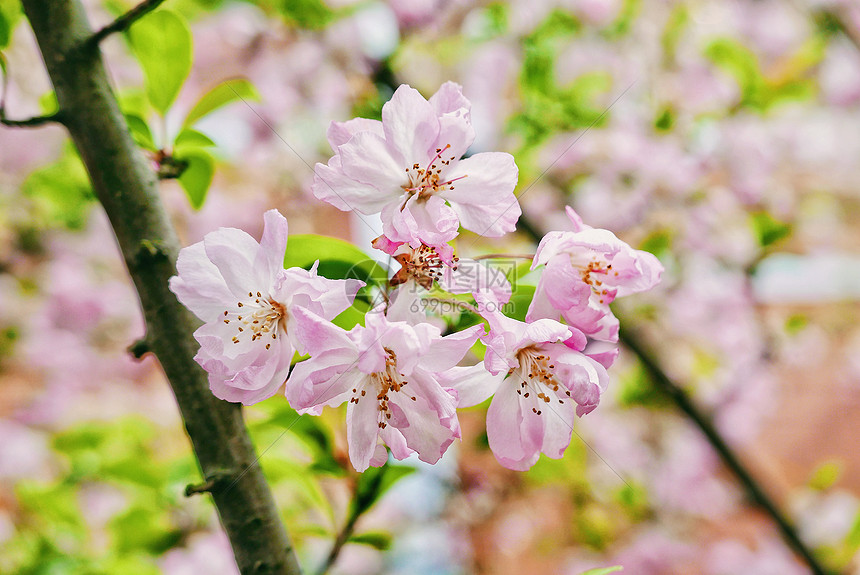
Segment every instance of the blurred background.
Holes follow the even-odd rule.
[[[163,5],[189,22],[191,73],[169,110],[147,101],[144,70],[123,36],[110,37],[102,46],[123,109],[154,167],[164,174],[183,152],[193,175],[163,180],[160,191],[185,245],[222,225],[242,228],[259,238],[263,210],[275,207],[287,216],[291,233],[317,233],[353,240],[370,253],[363,225],[311,196],[312,166],[332,155],[324,134],[331,120],[376,116],[397,85],[407,82],[428,97],[449,79],[463,84],[478,137],[471,151],[510,151],[520,167],[521,231],[493,243],[464,234],[460,257],[491,252],[530,253],[545,231],[569,229],[563,206],[572,205],[589,225],[610,229],[633,246],[655,253],[666,268],[661,286],[617,303],[623,333],[635,337],[673,383],[691,396],[828,569],[860,575],[860,329],[860,6],[850,0],[389,0],[170,0]],[[184,487],[200,479],[169,388],[152,357],[135,362],[125,349],[144,333],[138,303],[107,223],[63,128],[0,129],[0,572],[27,574],[235,574],[231,553],[208,498],[183,496]],[[462,412],[463,437],[435,467],[411,463],[361,520],[332,572],[348,574],[579,573],[590,568],[621,564],[630,575],[799,575],[810,572],[782,541],[772,520],[758,510],[699,430],[658,387],[633,351],[624,348],[599,409],[579,421],[564,459],[543,459],[527,474],[502,469],[487,448],[482,406]],[[261,460],[306,570],[322,565],[360,479],[348,467],[342,412],[298,419],[280,395],[246,410]],[[0,0],[0,46],[7,68],[6,112],[13,119],[49,111],[56,105],[37,47],[16,0]],[[189,109],[220,82],[239,77],[242,96],[189,124]],[[104,25],[135,2],[85,1],[93,25]]]

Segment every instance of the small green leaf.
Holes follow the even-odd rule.
[[[387,271],[381,265],[351,243],[332,237],[312,234],[289,236],[284,262],[284,268],[297,267],[308,269],[318,260],[320,261],[318,270],[319,274],[330,279],[355,278],[370,284],[381,284],[388,280]]]
[[[525,317],[534,295],[535,290],[535,286],[518,284],[514,288],[510,302],[507,304],[503,304],[502,309],[503,313],[509,317],[521,321],[525,321]]]
[[[287,21],[300,28],[319,30],[326,27],[334,18],[334,12],[321,0],[282,0],[281,11]]]
[[[839,461],[829,461],[817,467],[809,481],[809,488],[823,491],[833,486],[843,473],[844,465]]]
[[[139,147],[152,151],[157,151],[157,147],[154,141],[150,128],[144,120],[138,116],[130,114],[125,114],[125,118],[133,138]]]
[[[10,27],[5,15],[0,8],[0,49],[4,48],[9,45],[10,35]],[[4,69],[5,72],[5,66]]]
[[[673,232],[669,229],[659,229],[650,233],[640,244],[639,249],[649,252],[658,257],[664,256],[670,253],[673,241]]]
[[[672,109],[667,107],[660,114],[655,121],[655,128],[659,131],[670,131],[674,124],[674,118]]]
[[[32,172],[23,183],[22,188],[25,194],[33,199],[46,225],[50,227],[61,226],[71,229],[82,229],[86,221],[88,213],[94,199],[91,185],[84,166],[79,157],[72,147],[68,146],[61,157],[54,163]]]
[[[11,41],[12,35],[21,15],[20,2],[16,0],[0,0],[0,49],[7,47]]]
[[[248,79],[233,79],[224,81],[202,96],[189,112],[183,123],[183,127],[189,127],[203,117],[224,106],[238,100],[247,101],[247,100],[260,101],[260,94]]]
[[[399,480],[415,472],[415,468],[402,465],[386,464],[379,468],[371,467],[361,474],[357,483],[354,504],[355,508],[354,512],[360,514],[367,510],[377,501]]]
[[[203,133],[190,128],[185,128],[179,133],[174,141],[174,152],[181,155],[180,150],[185,149],[196,148],[215,147],[216,143]]]
[[[393,538],[390,533],[379,531],[370,531],[360,534],[354,535],[349,538],[349,542],[367,545],[373,547],[378,550],[384,551],[390,548],[392,543]]]
[[[46,92],[40,96],[38,101],[40,110],[42,114],[47,115],[55,113],[59,110],[59,106],[55,92],[52,90],[47,92]]]
[[[611,567],[592,569],[585,572],[580,575],[607,575],[611,573],[619,572],[623,570],[623,566],[615,566]]]
[[[769,212],[763,210],[751,214],[751,224],[758,239],[759,243],[762,247],[767,247],[789,236],[792,232],[792,228],[790,224],[782,222],[773,217]]]
[[[177,543],[181,535],[180,531],[172,527],[167,510],[162,509],[148,501],[143,501],[110,520],[109,527],[115,548],[122,553],[126,553],[137,550],[147,551],[154,554],[163,553]]]
[[[757,56],[753,51],[736,40],[729,38],[720,38],[711,42],[705,50],[705,56],[721,69],[732,76],[739,85],[744,103],[756,106],[761,106],[762,102],[765,83]]]
[[[184,153],[182,157],[176,159],[187,162],[187,166],[177,180],[185,191],[193,208],[200,209],[204,203],[208,191],[214,176],[214,159],[207,153],[200,149]]]
[[[786,320],[784,328],[786,333],[790,335],[795,335],[804,329],[805,329],[809,322],[809,320],[807,316],[801,313],[798,313],[790,315]]]
[[[176,13],[166,10],[160,10],[150,14],[133,24],[128,32],[131,48],[142,68],[146,79],[147,94],[154,108],[164,116],[173,103],[190,71],[192,62],[192,36],[187,22]]]

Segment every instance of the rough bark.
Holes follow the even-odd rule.
[[[138,292],[147,327],[146,346],[158,358],[170,382],[201,469],[230,540],[240,571],[244,574],[299,574],[300,568],[243,422],[240,406],[216,399],[209,390],[206,375],[193,359],[197,346],[192,334],[198,323],[168,289],[168,280],[174,273],[179,244],[159,198],[156,178],[133,141],[109,83],[97,43],[92,42],[93,32],[79,0],[23,0],[24,9],[36,36],[67,127],[89,173],[94,190],[109,217],[131,277]]]

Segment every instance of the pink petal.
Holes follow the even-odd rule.
[[[391,396],[391,403],[399,407],[408,422],[406,426],[400,425],[396,426],[406,439],[407,445],[419,454],[419,459],[431,464],[438,461],[456,437],[459,437],[459,425],[456,418],[455,399],[441,388],[438,383],[422,374],[413,374],[409,382],[410,388],[407,393],[396,393]],[[413,393],[416,400],[412,401],[408,393]]]
[[[558,459],[562,457],[571,440],[574,420],[574,411],[572,403],[569,399],[564,398],[565,404],[559,404],[557,400],[546,404],[540,417],[543,421],[543,439],[541,447],[541,451],[551,458]]]
[[[392,241],[409,243],[415,248],[419,247],[421,243],[431,246],[442,246],[455,237],[458,232],[459,220],[454,210],[445,203],[443,199],[438,196],[432,196],[428,199],[419,201],[417,195],[409,198],[404,205],[395,203],[387,205],[382,211],[383,229],[384,234]]]
[[[346,420],[347,430],[347,439],[349,447],[349,456],[353,466],[357,471],[361,472],[367,469],[374,455],[377,442],[379,417],[378,404],[374,396],[367,395],[356,403],[352,402],[348,404]]]
[[[347,177],[362,183],[370,185],[379,190],[378,194],[384,195],[391,201],[403,194],[402,186],[408,184],[408,178],[405,172],[407,165],[383,138],[370,132],[361,132],[356,134],[345,144],[339,147],[339,154],[341,161],[342,171]]]
[[[422,354],[418,361],[422,368],[435,372],[441,372],[456,366],[484,331],[483,325],[476,325],[444,337],[433,340],[428,351]]]
[[[436,142],[439,132],[439,121],[432,105],[425,100],[418,91],[404,84],[397,89],[390,100],[382,108],[382,123],[386,141],[393,149],[398,151],[402,159],[400,172],[416,163],[424,167],[434,154],[430,150]]]
[[[227,307],[232,308],[236,302],[234,297],[228,288],[217,268],[206,255],[202,241],[180,250],[177,262],[177,268],[179,275],[170,278],[169,286],[172,292],[176,294],[179,301],[189,309],[203,321],[215,321]]]
[[[573,230],[575,232],[577,232],[588,229],[592,229],[591,227],[584,224],[582,219],[574,209],[569,206],[565,206],[566,213],[572,224]]]
[[[527,437],[523,436],[521,428],[523,417],[521,406],[513,385],[504,385],[494,396],[487,413],[487,431],[490,448],[497,459],[502,465],[510,469],[523,471],[529,469],[537,460],[539,456],[538,447]]]
[[[203,241],[206,255],[218,269],[232,295],[239,301],[248,300],[248,292],[255,292],[263,288],[268,290],[271,278],[262,277],[265,273],[254,267],[254,262],[260,249],[259,244],[249,235],[245,232],[234,228],[222,228],[217,231],[207,234]]]
[[[314,313],[304,308],[298,306],[293,308],[290,320],[290,331],[294,333],[296,337],[306,351],[312,355],[316,355],[332,349],[340,349],[351,350],[352,354],[357,357],[358,351],[346,331]]]
[[[275,208],[264,213],[264,230],[259,244],[260,248],[254,261],[254,267],[259,270],[267,270],[264,276],[274,279],[284,266],[284,257],[287,243],[288,231],[288,224],[286,218]]]
[[[340,155],[330,158],[328,165],[317,163],[314,169],[314,180],[312,186],[312,192],[316,198],[326,202],[343,211],[354,211],[366,215],[370,215],[380,212],[385,205],[395,200],[397,196],[397,189],[392,193],[380,190],[375,184],[362,182],[346,175],[343,171]]]
[[[382,467],[388,460],[388,452],[382,444],[377,444],[373,455],[370,461],[370,465],[374,467]]]
[[[442,148],[448,145],[452,146],[444,153],[444,158],[451,158],[458,159],[469,149],[475,138],[475,131],[472,125],[470,113],[471,103],[463,96],[461,86],[452,82],[445,82],[429,100],[434,109],[439,121],[440,127],[439,133],[436,143],[436,148]]]
[[[470,407],[482,403],[496,392],[507,374],[504,370],[495,375],[491,375],[482,363],[473,366],[463,367],[455,367],[437,375],[440,384],[444,387],[456,390],[458,397],[457,408]]]
[[[345,122],[340,122],[332,121],[327,131],[327,138],[333,150],[336,152],[339,146],[345,144],[355,133],[366,131],[377,134],[381,137],[383,136],[382,122],[376,120],[361,118],[355,118]]]
[[[296,364],[286,384],[285,395],[291,406],[297,410],[309,410],[326,405],[336,407],[353,396],[352,390],[365,383],[366,375],[353,368],[355,363],[339,351],[333,350]]]
[[[511,154],[497,152],[478,153],[462,160],[445,173],[445,177],[450,180],[463,177],[453,183],[452,189],[447,189],[439,194],[449,201],[459,216],[461,225],[465,228],[484,236],[498,237],[515,230],[516,222],[522,213],[514,191],[517,183],[518,169]]]

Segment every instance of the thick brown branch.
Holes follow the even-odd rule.
[[[111,23],[100,29],[91,36],[85,40],[82,46],[83,51],[91,50],[98,46],[103,40],[112,34],[125,31],[137,20],[154,10],[166,0],[145,0],[135,7],[119,17]]]
[[[281,520],[243,421],[240,406],[219,400],[211,394],[205,372],[192,360],[198,346],[191,334],[200,323],[180,304],[168,288],[168,279],[174,274],[179,243],[161,203],[154,174],[133,141],[109,83],[99,50],[85,51],[77,49],[93,35],[80,0],[22,0],[22,4],[36,36],[70,134],[89,173],[93,188],[109,217],[131,277],[137,289],[146,322],[146,339],[149,349],[161,363],[176,398],[204,478],[210,479],[228,470],[237,479],[227,488],[210,491],[232,546],[239,569],[243,574],[292,575],[300,573],[298,562]]]

